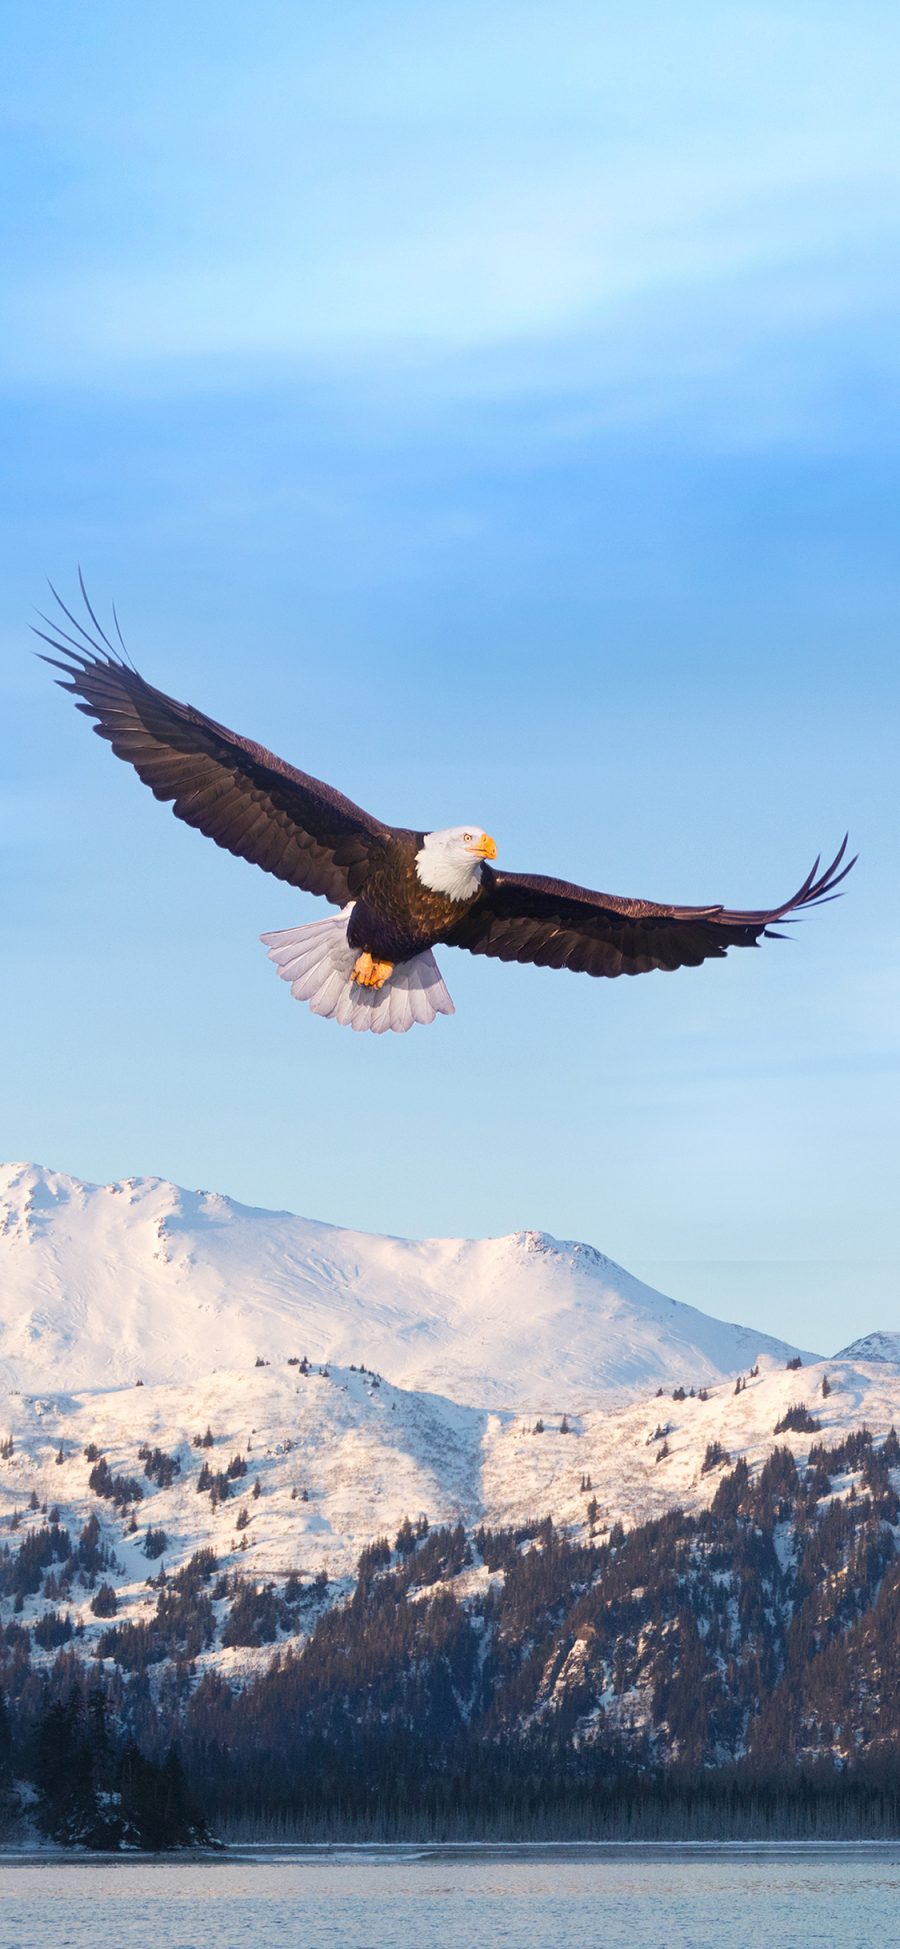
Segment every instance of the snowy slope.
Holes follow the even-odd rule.
[[[165,1563],[171,1572],[201,1546],[212,1546],[219,1566],[260,1582],[298,1574],[307,1588],[325,1570],[332,1600],[347,1592],[359,1551],[377,1536],[393,1537],[404,1517],[494,1526],[533,1524],[547,1514],[578,1537],[589,1535],[592,1499],[598,1535],[620,1520],[630,1527],[679,1504],[692,1510],[712,1499],[726,1463],[704,1472],[708,1444],[719,1441],[733,1464],[742,1455],[756,1468],[779,1443],[805,1461],[814,1442],[832,1445],[864,1422],[877,1440],[900,1421],[900,1373],[883,1364],[843,1362],[763,1369],[737,1396],[730,1380],[709,1391],[709,1399],[648,1396],[618,1408],[568,1413],[569,1433],[560,1432],[561,1417],[546,1410],[541,1434],[532,1415],[464,1408],[439,1397],[407,1392],[369,1374],[338,1368],[306,1375],[286,1363],[242,1372],[224,1371],[183,1383],[70,1394],[0,1395],[0,1437],[12,1436],[13,1452],[0,1458],[0,1537],[12,1548],[53,1509],[74,1538],[91,1513],[100,1517],[104,1542],[115,1552],[120,1623],[149,1618],[156,1600],[145,1579],[160,1566],[147,1560],[141,1545],[149,1524],[166,1533]],[[145,1493],[129,1513],[90,1492],[88,1443],[100,1448],[113,1472],[138,1478]],[[222,1471],[234,1455],[244,1456],[248,1469],[218,1508],[198,1487],[201,1465]],[[138,1450],[145,1444],[179,1458],[180,1472],[167,1489],[146,1480]],[[65,1607],[86,1628],[82,1649],[88,1653],[104,1625],[90,1612],[90,1591],[76,1587]],[[801,1399],[821,1424],[819,1432],[775,1434],[776,1423]],[[218,1650],[207,1654],[225,1671],[266,1663],[272,1651]],[[29,1597],[17,1621],[28,1626],[47,1606],[44,1596]],[[209,1426],[214,1446],[198,1450],[193,1439]],[[663,1427],[670,1454],[657,1461]],[[465,1575],[476,1582],[489,1574],[478,1566]]]
[[[887,1331],[874,1331],[859,1338],[843,1349],[836,1358],[842,1360],[886,1363],[900,1367],[900,1333]]]
[[[761,1358],[782,1365],[792,1349],[779,1340],[713,1318],[655,1292],[586,1244],[562,1243],[535,1231],[498,1239],[410,1241],[355,1233],[287,1214],[247,1208],[216,1192],[189,1192],[154,1177],[97,1187],[35,1165],[0,1165],[0,1385],[32,1391],[183,1382],[218,1368],[250,1372],[257,1356],[279,1362],[292,1355],[376,1368],[399,1386],[437,1392],[474,1407],[580,1407],[632,1397],[660,1386],[712,1384]]]

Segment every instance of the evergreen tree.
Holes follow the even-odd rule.
[[[63,1846],[79,1845],[104,1850],[117,1846],[119,1834],[118,1816],[101,1802],[98,1785],[107,1768],[109,1752],[102,1701],[93,1702],[86,1710],[80,1691],[76,1688],[67,1699],[46,1702],[35,1731],[32,1775],[37,1793],[35,1812],[38,1825],[46,1837]]]
[[[8,1708],[4,1694],[0,1689],[0,1837],[4,1836],[14,1824],[18,1813],[18,1802],[14,1787],[12,1751],[12,1732]]]
[[[173,1747],[162,1766],[145,1757],[133,1742],[123,1752],[118,1774],[121,1828],[124,1841],[143,1850],[156,1852],[209,1842],[209,1836],[205,1821],[193,1801],[178,1753]]]

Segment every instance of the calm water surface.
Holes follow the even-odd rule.
[[[5,1861],[0,1865],[0,1943],[3,1949],[483,1949],[593,1949],[818,1949],[887,1949],[900,1939],[900,1847],[862,1851],[827,1849],[801,1852],[616,1849],[393,1849],[236,1855],[216,1861],[127,1860]]]

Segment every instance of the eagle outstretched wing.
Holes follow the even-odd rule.
[[[755,946],[764,935],[778,937],[773,923],[792,920],[802,912],[831,898],[855,862],[851,860],[841,868],[847,845],[846,836],[832,864],[820,874],[818,860],[794,896],[773,909],[740,911],[717,906],[699,907],[675,906],[607,895],[546,877],[512,874],[484,867],[481,898],[444,936],[449,944],[505,960],[582,971],[594,976],[613,977],[698,965],[710,957],[722,957],[730,946]]]
[[[94,731],[110,743],[115,754],[130,763],[159,800],[171,802],[175,816],[206,834],[223,848],[304,891],[324,896],[341,907],[355,897],[391,837],[391,830],[328,785],[292,767],[271,752],[149,685],[111,644],[94,615],[82,581],[82,594],[100,641],[90,636],[53,591],[81,642],[43,617],[57,633],[35,632],[60,655],[43,659],[66,673],[57,681],[78,698],[77,708],[94,719]]]

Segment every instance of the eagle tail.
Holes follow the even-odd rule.
[[[416,1024],[428,1025],[439,1014],[454,1014],[454,1006],[430,950],[397,965],[381,989],[359,987],[351,978],[358,952],[347,940],[347,928],[352,902],[338,916],[261,936],[280,977],[289,983],[293,997],[307,1002],[312,1012],[359,1031],[404,1033]]]

